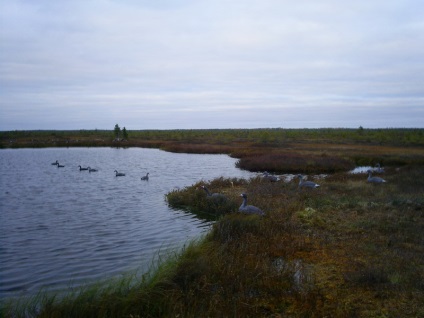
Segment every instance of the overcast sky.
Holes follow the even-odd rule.
[[[0,5],[0,130],[59,129],[112,129],[116,123],[127,129],[224,128],[265,128],[272,127],[295,128],[347,127],[351,128],[424,127],[424,0],[359,0],[351,1],[329,0],[117,0],[1,0]]]

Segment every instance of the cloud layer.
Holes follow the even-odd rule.
[[[363,0],[347,3],[334,0],[314,1],[245,0],[241,1],[205,0],[163,1],[107,0],[78,1],[17,0],[0,3],[0,130],[29,129],[110,129],[117,123],[130,129],[297,127],[424,127],[424,2],[417,0],[367,1]]]

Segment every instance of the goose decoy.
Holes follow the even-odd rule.
[[[271,182],[277,182],[278,180],[278,178],[276,176],[272,175],[270,175],[266,170],[263,174],[265,179],[269,180]]]
[[[59,163],[57,159],[56,162],[50,164],[53,165],[58,165]]]
[[[116,177],[121,176],[125,176],[125,174],[123,173],[119,173],[116,169],[114,172],[116,173]]]
[[[384,167],[383,169],[380,165],[380,163],[377,163],[375,168],[373,170],[377,173],[384,173]]]
[[[149,174],[148,172],[145,176],[141,177],[141,180],[145,180],[148,181],[149,179]]]
[[[79,170],[82,171],[88,170],[88,166],[87,168],[84,168],[79,165]]]
[[[207,196],[207,198],[211,198],[215,200],[220,200],[225,201],[227,200],[226,196],[220,193],[210,193],[210,192],[206,186],[202,185],[201,188],[206,192]]]
[[[265,214],[262,210],[255,206],[251,205],[247,205],[247,196],[244,192],[241,196],[243,198],[243,202],[239,208],[239,212],[240,212],[248,214],[255,214],[263,216]]]
[[[314,182],[310,181],[308,181],[304,180],[304,177],[300,174],[298,175],[299,181],[299,188],[304,188],[302,187],[309,188],[316,188],[320,186],[320,185]]]
[[[99,170],[95,169],[91,168],[92,167],[87,167],[89,172],[91,173],[92,172],[96,172]]]
[[[374,177],[372,176],[372,172],[371,170],[367,170],[368,174],[367,182],[377,184],[384,183],[387,181],[379,177]]]

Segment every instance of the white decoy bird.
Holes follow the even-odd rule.
[[[272,175],[270,175],[266,170],[263,174],[265,179],[266,179],[272,182],[277,182],[278,180],[278,178],[276,176]]]
[[[372,172],[371,170],[367,170],[368,174],[367,182],[372,183],[378,184],[383,183],[384,183],[386,182],[387,181],[379,177],[372,176]]]
[[[206,186],[202,185],[201,188],[206,192],[207,196],[207,198],[211,198],[215,200],[219,200],[226,201],[227,199],[224,194],[218,193],[210,193],[210,192]]]
[[[57,159],[56,162],[50,164],[53,165],[58,165],[59,163]]]
[[[255,206],[251,205],[247,205],[247,196],[244,192],[241,196],[243,198],[243,202],[239,208],[239,212],[240,212],[248,214],[255,214],[263,216],[265,214],[262,210]]]
[[[316,188],[320,186],[320,185],[314,182],[310,181],[308,181],[304,180],[304,177],[300,174],[298,175],[299,181],[299,188],[305,187],[306,188]]]
[[[87,167],[89,172],[91,173],[92,172],[96,172],[99,170],[89,167]]]
[[[125,174],[123,173],[119,173],[116,169],[114,172],[116,173],[116,177],[121,176],[125,176]]]
[[[80,171],[84,171],[88,170],[88,167],[86,168],[81,167],[81,165],[79,165],[79,169]]]
[[[149,174],[148,172],[145,176],[141,177],[141,180],[145,180],[148,181],[149,179]]]

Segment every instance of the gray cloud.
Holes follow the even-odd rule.
[[[220,0],[182,1],[120,1],[104,0],[59,2],[18,0],[1,2],[0,18],[0,104],[1,110],[0,129],[49,129],[110,128],[117,122],[129,129],[160,128],[327,127],[423,127],[419,117],[423,118],[424,82],[424,4],[417,0],[400,1],[358,1],[347,3],[331,0],[317,2],[304,0],[295,3],[273,0],[224,1]]]

